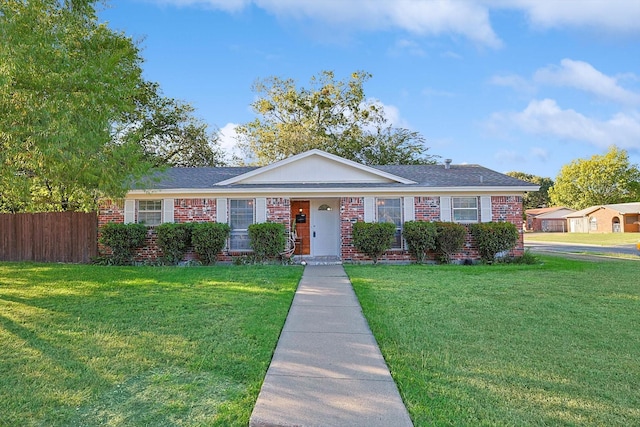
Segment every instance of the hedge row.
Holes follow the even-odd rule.
[[[204,264],[214,264],[218,253],[222,251],[231,231],[227,224],[215,223],[165,223],[154,228],[157,234],[157,243],[164,255],[164,262],[175,264],[181,261],[189,247],[193,246],[196,253]],[[452,255],[462,249],[467,231],[465,227],[456,223],[444,222],[406,221],[403,228],[403,236],[407,243],[409,252],[415,257],[418,263],[424,263],[428,252],[435,251],[443,263],[450,263]],[[100,241],[104,245],[110,247],[112,252],[109,262],[118,265],[132,264],[135,249],[143,245],[147,230],[146,226],[138,224],[109,223],[102,227]],[[486,262],[493,262],[498,253],[513,249],[517,243],[519,235],[516,226],[508,221],[470,224],[469,230],[474,238],[482,260]],[[384,252],[391,248],[396,229],[394,224],[385,222],[377,223],[356,222],[353,227],[353,243],[358,250],[372,258],[375,264]],[[248,229],[249,237],[254,259],[258,261],[277,257],[284,252],[286,246],[285,229],[284,225],[277,223],[251,224]]]
[[[228,224],[204,222],[202,223],[165,223],[155,227],[157,238],[156,242],[163,255],[163,262],[171,264],[177,264],[183,259],[186,252],[192,246],[202,263],[209,265],[215,263],[218,255],[223,249],[230,235],[230,228]],[[147,227],[141,224],[135,224],[109,223],[102,227],[100,242],[111,249],[112,253],[108,263],[118,265],[132,265],[135,249],[143,246],[147,231]],[[276,258],[285,251],[286,244],[285,229],[284,225],[277,223],[262,223],[249,225],[248,232],[254,260],[259,261]]]
[[[193,246],[195,252],[204,264],[214,264],[218,253],[223,249],[231,231],[227,224],[217,223],[165,223],[155,227],[157,238],[157,244],[164,254],[163,261],[172,264],[176,264],[182,260],[189,247]],[[147,227],[141,224],[108,223],[102,227],[101,232],[100,243],[110,248],[113,254],[109,257],[109,264],[122,265],[132,265],[135,249],[143,246],[147,231]]]
[[[424,263],[429,252],[437,253],[441,262],[450,263],[454,254],[462,249],[467,233],[467,228],[461,224],[450,222],[406,221],[403,228],[403,236],[408,245],[408,250],[415,258],[418,263]],[[471,224],[469,228],[475,241],[482,260],[489,263],[494,261],[498,253],[513,249],[517,243],[519,234],[515,225],[509,222],[490,222],[486,223]],[[369,223],[359,222],[354,224],[353,231],[353,244],[361,252],[372,258],[376,264],[380,256],[391,247],[395,231],[395,225],[388,223]]]

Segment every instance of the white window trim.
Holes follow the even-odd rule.
[[[481,214],[479,197],[475,196],[459,196],[455,197],[451,197],[451,217],[453,222],[464,224],[469,224],[476,223],[480,222],[480,214]],[[475,207],[476,215],[476,220],[458,220],[455,218],[456,214],[456,211],[465,210],[470,210],[473,208],[456,208],[454,206],[457,199],[476,199],[476,209]]]
[[[144,225],[153,227],[162,224],[164,221],[164,200],[150,199],[139,199],[134,201],[137,214],[136,220],[135,222],[144,224]],[[160,213],[160,220],[158,224],[149,224],[140,220],[141,212],[150,213]],[[160,208],[157,210],[140,210],[140,202],[157,202],[160,201]]]

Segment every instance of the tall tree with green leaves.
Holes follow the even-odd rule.
[[[506,175],[531,183],[541,186],[539,190],[534,192],[526,193],[523,199],[524,210],[529,209],[541,208],[550,206],[550,200],[548,192],[549,188],[554,185],[553,179],[546,177],[542,177],[522,172],[512,171],[514,172],[507,172]]]
[[[322,71],[319,75],[311,77],[310,88],[298,88],[294,80],[274,77],[256,81],[253,88],[258,98],[251,105],[258,118],[237,128],[239,145],[256,164],[268,164],[311,149],[316,148],[367,164],[397,164],[434,163],[433,156],[427,155],[423,137],[419,133],[389,126],[379,103],[366,99],[363,86],[366,81],[371,78],[371,74],[361,71],[355,72],[346,80],[337,80],[333,71]]]
[[[37,206],[36,210],[57,210],[80,209],[103,194],[122,195],[129,183],[123,177],[133,180],[148,172],[152,164],[143,160],[139,146],[131,143],[114,143],[111,137],[112,123],[135,108],[133,100],[141,88],[141,60],[137,47],[129,38],[98,23],[92,1],[23,0],[4,0],[0,6],[0,184],[4,206]]]
[[[121,121],[114,125],[114,134],[116,139],[123,142],[138,143],[142,148],[146,159],[158,166],[189,167],[214,166],[221,166],[225,164],[225,154],[219,145],[219,135],[217,131],[210,131],[208,125],[194,116],[195,109],[189,104],[163,95],[157,83],[144,82],[140,96],[135,99],[136,107],[133,112],[127,112]]]
[[[631,202],[640,200],[640,171],[637,165],[630,164],[627,152],[613,145],[605,155],[595,155],[588,159],[577,159],[562,168],[549,192],[551,203],[555,206],[564,206],[579,210],[595,205],[622,203]]]
[[[207,134],[205,125],[191,118],[192,107],[163,97],[156,85],[145,81],[142,76],[142,59],[137,45],[129,37],[98,22],[95,0],[3,0],[0,4],[0,211],[50,211],[95,209],[99,197],[122,197],[134,182],[149,174],[160,164],[209,164],[217,162],[217,157],[211,148],[212,136]]]

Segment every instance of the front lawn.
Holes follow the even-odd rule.
[[[629,244],[634,244],[640,241],[640,233],[525,233],[524,238],[525,244],[528,242],[553,242],[577,244],[587,244],[605,246],[611,246]]]
[[[541,257],[543,265],[431,266],[350,265],[346,267],[369,323],[416,426],[449,425],[485,425],[498,426],[570,425],[617,426],[640,425],[640,286],[637,261],[596,262],[567,260],[554,257]]]
[[[265,266],[227,266],[184,268],[144,268],[0,263],[0,425],[23,426],[106,425],[110,426],[159,425],[192,426],[199,425],[246,426],[258,394],[302,271],[299,267]]]

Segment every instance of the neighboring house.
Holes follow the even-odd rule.
[[[547,208],[529,209],[525,211],[526,221],[526,230],[534,232],[568,232],[566,215],[576,211],[565,207],[549,207]]]
[[[453,221],[465,224],[494,221],[511,221],[522,231],[522,197],[525,192],[539,190],[537,186],[476,165],[451,165],[450,160],[443,165],[409,165],[367,166],[318,150],[312,150],[263,167],[172,168],[162,175],[159,181],[150,183],[147,189],[130,190],[123,202],[105,203],[99,213],[99,225],[109,222],[142,222],[151,226],[166,222],[216,221],[230,224],[231,236],[220,260],[229,260],[250,251],[247,229],[250,224],[268,221],[282,223],[289,232],[294,226],[297,235],[296,256],[329,257],[344,261],[357,261],[368,259],[352,245],[352,225],[358,221],[386,221],[396,223],[397,235],[393,247],[381,259],[391,261],[409,261],[410,257],[401,235],[403,223],[410,220],[439,221]],[[146,246],[138,254],[139,259],[152,259],[159,256],[151,227]],[[464,249],[456,255],[457,259],[479,259],[478,253],[469,235]],[[522,234],[514,254],[523,253]]]
[[[640,202],[634,202],[632,203],[615,204],[594,206],[565,215],[568,222],[569,231],[579,233],[599,233],[622,232],[640,232]]]

